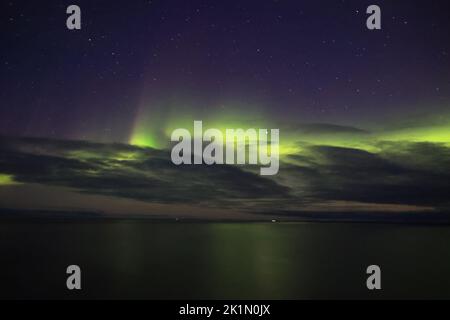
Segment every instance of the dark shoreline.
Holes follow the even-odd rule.
[[[326,213],[308,212],[293,214],[289,217],[274,213],[280,216],[275,219],[244,219],[240,220],[234,219],[222,219],[186,218],[182,217],[176,218],[164,216],[136,215],[131,214],[127,215],[110,215],[98,212],[55,211],[39,210],[30,210],[0,209],[0,223],[15,222],[23,222],[44,223],[53,222],[57,223],[76,222],[102,223],[119,222],[166,223],[172,224],[187,223],[231,223],[249,224],[260,223],[274,224],[301,223],[327,223],[338,224],[342,223],[363,224],[401,225],[440,226],[450,226],[450,213],[444,212],[392,213],[366,213],[358,212],[346,213],[342,212],[332,213]]]

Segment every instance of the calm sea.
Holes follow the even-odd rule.
[[[336,223],[168,223],[141,221],[80,222],[29,222],[0,222],[0,298],[88,298],[101,299],[110,298],[133,299],[263,299],[430,298],[450,298],[450,227]],[[366,267],[373,264],[380,265],[382,273],[382,291],[369,292],[366,287]],[[82,272],[82,290],[77,292],[66,290],[66,267],[73,264],[80,265]]]

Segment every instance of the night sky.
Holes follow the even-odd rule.
[[[390,119],[401,119],[448,109],[450,98],[450,77],[449,4],[444,1],[377,1],[382,10],[382,31],[370,31],[365,28],[367,1],[77,1],[82,10],[82,31],[68,31],[65,25],[67,16],[65,10],[73,1],[32,2],[28,1],[3,1],[1,11],[2,44],[0,81],[1,89],[0,133],[8,135],[17,135],[127,142],[137,124],[144,125],[142,118],[158,118],[163,121],[171,121],[180,112],[195,115],[225,113],[238,117],[241,110],[258,117],[303,122],[324,122],[362,127]]]
[[[154,204],[176,205],[180,203],[261,212],[261,208],[280,208],[288,212],[296,212],[301,208],[323,212],[335,207],[339,209],[412,211],[447,210],[450,132],[450,5],[448,1],[196,1],[6,1],[1,2],[0,105],[0,130],[2,154],[0,161],[0,183],[10,199],[14,199],[14,189],[38,185],[50,188],[69,188],[86,193]],[[173,190],[177,171],[166,162],[164,150],[173,129],[188,126],[194,120],[202,120],[217,128],[254,127],[279,128],[283,165],[276,180],[259,178],[249,169],[229,168],[185,170],[187,180],[197,179],[198,192],[191,192],[192,186],[177,186],[177,196],[167,196],[163,190]],[[382,30],[371,31],[366,28],[366,8],[372,4],[380,5],[382,12]],[[71,4],[80,5],[82,12],[82,30],[66,29],[66,8]],[[225,193],[215,194],[207,182],[212,176]],[[15,208],[17,202],[0,203],[3,208]],[[242,200],[239,205],[225,204],[230,198]],[[88,209],[100,202],[86,199]],[[142,182],[138,170],[149,175]],[[260,201],[270,199],[268,207]],[[54,196],[46,189],[48,199]],[[30,207],[37,207],[30,199]]]

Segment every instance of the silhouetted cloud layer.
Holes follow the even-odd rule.
[[[132,199],[153,203],[202,205],[209,207],[261,213],[279,212],[285,215],[297,215],[301,212],[318,212],[354,210],[360,212],[371,211],[417,211],[433,209],[437,211],[447,210],[450,205],[450,149],[443,144],[429,143],[385,142],[376,144],[377,153],[358,149],[321,145],[305,145],[301,152],[282,157],[279,175],[272,177],[259,176],[259,167],[215,165],[175,166],[170,160],[169,150],[158,150],[121,144],[104,144],[81,141],[65,141],[31,138],[0,138],[0,175],[11,177],[14,183],[46,185],[71,188],[81,193]],[[50,205],[53,199],[47,199]]]

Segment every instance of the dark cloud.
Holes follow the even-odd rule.
[[[0,143],[0,173],[14,176],[14,181],[72,188],[82,193],[104,195],[167,204],[200,204],[212,207],[219,207],[256,212],[282,212],[296,214],[311,204],[325,204],[332,201],[342,201],[371,204],[390,204],[434,207],[446,211],[450,206],[450,149],[444,145],[425,143],[384,143],[378,145],[380,152],[372,153],[364,150],[329,146],[307,146],[301,154],[288,156],[281,164],[280,173],[273,177],[261,177],[255,167],[235,166],[176,166],[172,164],[168,151],[137,147],[121,144],[103,144],[80,141],[60,141],[45,139],[17,139],[1,138]]]
[[[398,142],[385,145],[380,153],[375,154],[363,150],[328,146],[314,146],[308,148],[308,167],[294,166],[289,169],[290,174],[297,174],[299,178],[308,180],[306,186],[309,196],[316,199],[354,201],[372,203],[384,203],[414,205],[423,205],[441,207],[447,207],[450,202],[450,174],[448,170],[450,166],[449,148],[436,144],[406,144]]]
[[[16,181],[24,183],[34,183],[75,188],[84,193],[107,195],[161,203],[203,203],[208,202],[212,205],[225,205],[228,201],[269,198],[287,198],[289,189],[272,181],[238,167],[226,166],[175,166],[170,160],[169,152],[118,144],[101,144],[79,141],[55,141],[44,139],[0,139],[0,173],[13,175]]]
[[[306,124],[302,126],[299,130],[302,134],[311,134],[315,135],[319,134],[360,134],[364,135],[369,133],[368,131],[353,127],[349,126],[345,126],[330,124],[322,124],[318,123],[316,124]]]

